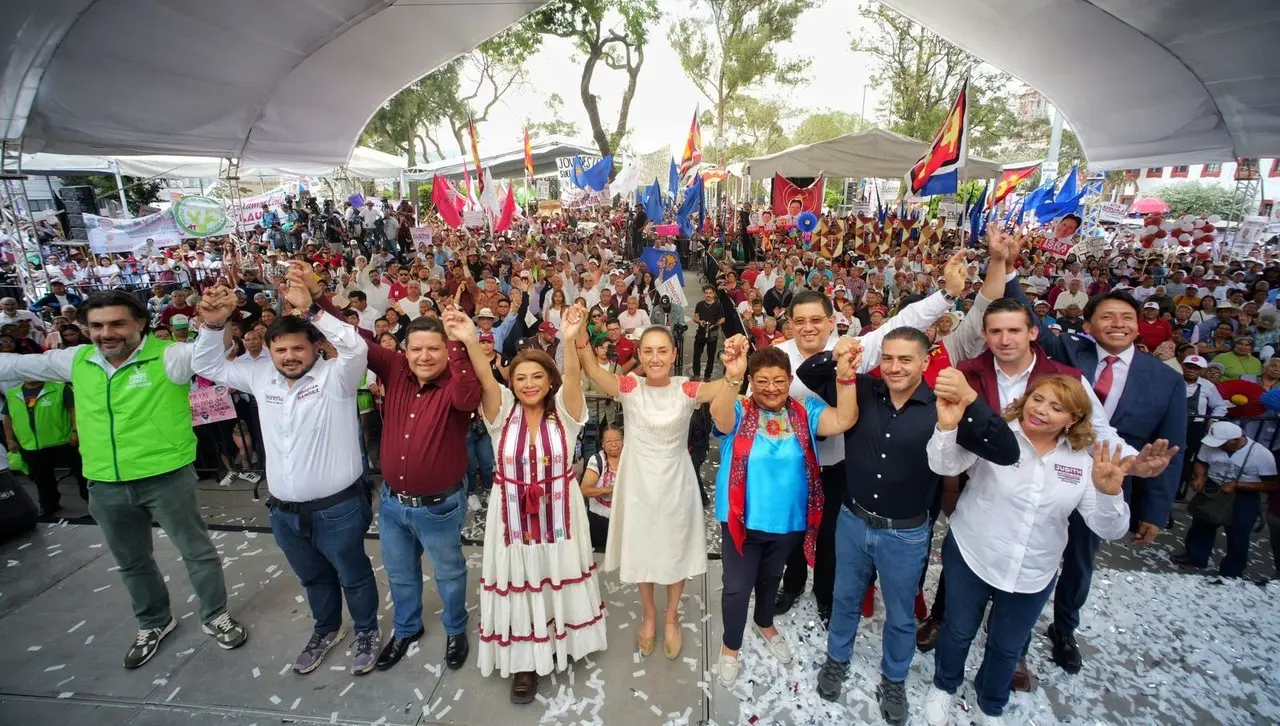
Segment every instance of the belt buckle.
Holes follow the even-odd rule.
[[[870,527],[877,530],[889,529],[893,521],[874,513],[859,505],[862,510],[865,519]]]

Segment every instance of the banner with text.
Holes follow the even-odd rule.
[[[87,237],[91,248],[95,254],[119,253],[139,255],[143,254],[152,255],[165,248],[174,247],[180,244],[185,234],[178,226],[171,209],[152,215],[128,219],[119,219],[88,214],[83,215]]]

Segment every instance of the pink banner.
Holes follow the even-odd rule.
[[[657,236],[674,237],[679,235],[679,228],[678,224],[667,224],[663,225],[655,225],[654,230]]]
[[[1074,245],[1074,240],[1070,238],[1065,239],[1059,238],[1043,238],[1036,242],[1037,248],[1050,254],[1064,256],[1068,254]]]

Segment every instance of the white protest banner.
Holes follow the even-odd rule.
[[[1128,206],[1122,203],[1114,202],[1101,202],[1096,205],[1096,209],[1098,213],[1098,219],[1101,221],[1117,223],[1122,221],[1127,218]]]
[[[155,250],[178,246],[185,235],[177,225],[171,209],[157,214],[129,219],[118,219],[89,214],[83,215],[88,240],[91,248],[95,254],[119,253],[150,254]]]
[[[234,227],[237,222],[247,231],[260,224],[263,216],[262,204],[267,204],[269,208],[276,209],[283,205],[287,191],[284,187],[278,187],[266,193],[250,197],[241,197],[239,205],[232,208],[232,213],[229,214],[230,224]]]
[[[864,217],[871,217],[873,214],[873,205],[869,202],[858,202],[852,205],[852,212],[855,216]]]
[[[486,211],[482,209],[474,209],[470,210],[464,210],[462,214],[464,226],[478,228],[484,228],[488,226],[488,216]]]
[[[939,215],[944,217],[943,229],[958,229],[961,212],[961,205],[952,203],[953,204],[939,204]]]
[[[432,244],[433,234],[433,229],[426,227],[411,227],[410,232],[412,241],[415,247],[420,248],[423,246]]]
[[[189,395],[192,414],[192,424],[197,426],[236,418],[235,408],[229,390],[224,385],[192,390]]]
[[[1100,258],[1104,256],[1106,247],[1106,242],[1104,238],[1096,237],[1089,237],[1078,242],[1075,246],[1071,248],[1071,253],[1079,257],[1090,257]]]
[[[1246,256],[1251,252],[1254,245],[1260,240],[1269,220],[1262,216],[1246,216],[1239,224],[1231,246],[1231,254],[1238,256]]]
[[[557,170],[560,182],[561,199],[565,199],[566,191],[573,190],[583,191],[572,182],[573,156],[556,157]],[[581,155],[583,169],[589,169],[602,159],[601,157],[592,155]]]

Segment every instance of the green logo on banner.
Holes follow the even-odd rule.
[[[194,196],[185,196],[176,201],[172,207],[175,221],[187,237],[208,237],[225,233],[229,223],[227,212],[217,200],[209,197],[196,195]]]

